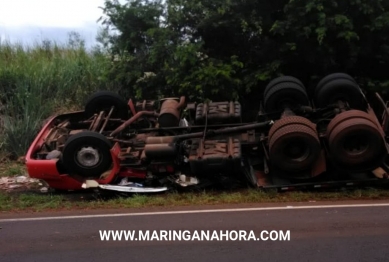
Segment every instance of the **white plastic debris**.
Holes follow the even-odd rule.
[[[24,183],[28,182],[29,179],[25,176],[18,176],[15,178],[15,182],[18,183]]]
[[[0,180],[0,185],[5,184],[9,183],[8,182],[8,178],[6,177],[1,177]]]
[[[184,187],[195,185],[196,185],[200,182],[199,181],[196,177],[187,176],[183,174],[179,174],[179,179],[176,180],[176,183]]]
[[[118,185],[121,186],[125,186],[132,185],[135,183],[128,181],[128,178],[126,177],[124,177],[120,182]]]
[[[25,187],[23,188],[28,188],[32,185],[37,184],[40,182],[38,179],[29,178],[28,176],[19,176],[15,177],[1,177],[0,180],[0,190],[10,190]]]
[[[99,187],[103,189],[121,192],[136,193],[154,193],[166,191],[169,189],[166,187],[157,187],[153,188],[149,187],[129,186],[108,185],[107,185],[99,185]]]
[[[43,193],[47,193],[48,192],[48,188],[46,187],[42,187],[41,189],[40,187],[40,192]]]
[[[82,188],[86,189],[89,188],[95,188],[99,186],[98,182],[94,180],[84,180],[86,181],[82,184]]]
[[[18,184],[10,184],[12,185],[8,185],[8,189],[13,189],[22,187],[22,185]]]

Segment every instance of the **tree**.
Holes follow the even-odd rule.
[[[271,1],[245,0],[182,0],[150,1],[130,0],[123,6],[117,1],[106,0],[104,10],[106,17],[102,24],[110,31],[110,50],[115,62],[110,76],[122,84],[122,89],[129,95],[145,97],[179,95],[184,94],[194,99],[242,99],[257,107],[264,87],[271,78],[284,74],[300,77],[309,86],[314,86],[320,77],[336,71],[347,72],[357,77],[358,81],[366,87],[386,86],[389,82],[386,72],[389,61],[388,33],[389,29],[389,1],[375,0],[275,0]]]

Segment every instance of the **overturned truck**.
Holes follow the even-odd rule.
[[[324,77],[318,84],[310,98],[301,80],[291,76],[282,76],[271,81],[264,90],[263,99],[258,105],[258,113],[249,121],[242,121],[243,111],[240,103],[235,101],[217,102],[188,103],[184,97],[155,100],[127,101],[115,93],[104,91],[93,94],[86,103],[85,110],[55,116],[47,122],[30,147],[26,156],[26,165],[30,176],[45,181],[51,188],[63,190],[78,190],[84,188],[95,188],[125,192],[159,192],[179,187],[191,188],[218,185],[225,187],[249,186],[261,188],[279,188],[285,190],[302,187],[349,186],[364,183],[383,183],[387,180],[388,162],[388,128],[389,110],[379,94],[375,94],[375,101],[368,101],[353,77],[343,73],[336,73]],[[373,103],[381,108],[373,110]]]

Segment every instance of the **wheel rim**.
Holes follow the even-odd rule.
[[[369,142],[366,136],[360,135],[349,135],[345,140],[343,144],[343,149],[350,155],[355,156],[363,154],[368,150],[369,146]]]
[[[301,139],[293,141],[292,141],[287,144],[284,149],[284,154],[291,160],[295,162],[301,162],[305,160],[309,157],[310,153],[310,151],[309,146],[304,142],[306,141],[301,141]]]
[[[75,161],[80,167],[87,168],[92,168],[98,165],[102,161],[102,157],[98,150],[96,148],[89,146],[88,146],[80,148],[76,153],[75,156]]]

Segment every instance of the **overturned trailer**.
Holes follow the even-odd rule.
[[[290,76],[279,77],[270,82],[264,90],[263,100],[258,106],[258,113],[249,121],[242,121],[243,110],[239,102],[221,102],[187,103],[185,97],[133,102],[132,98],[128,102],[115,93],[104,91],[93,94],[86,103],[85,110],[56,116],[47,122],[31,145],[26,156],[26,165],[30,176],[45,181],[53,189],[76,190],[84,188],[97,188],[125,192],[158,192],[177,187],[203,187],[216,184],[229,187],[244,186],[287,189],[299,187],[350,186],[366,182],[384,183],[387,179],[388,163],[388,128],[389,110],[380,95],[376,94],[375,101],[367,101],[361,89],[352,77],[342,72],[325,76],[318,84],[310,98],[301,80]],[[382,107],[375,111],[371,108],[372,103]]]

